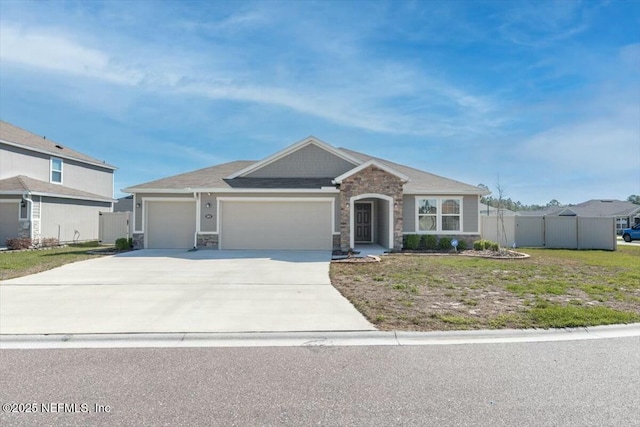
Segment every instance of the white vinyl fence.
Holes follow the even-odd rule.
[[[99,241],[103,244],[114,244],[117,239],[125,237],[130,239],[132,236],[131,219],[131,212],[100,212],[99,217]]]
[[[533,217],[523,216],[512,216],[499,219],[495,216],[482,216],[482,238],[498,242],[502,247],[512,247],[515,243],[516,247],[537,247],[575,249],[592,249],[615,250],[617,246],[614,218],[602,217],[554,216]]]

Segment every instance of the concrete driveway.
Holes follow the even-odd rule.
[[[67,265],[45,272],[0,282],[0,334],[36,334],[188,332],[323,331],[371,330],[375,329],[329,282],[330,253],[322,251],[208,251],[186,252],[182,250],[142,250]]]

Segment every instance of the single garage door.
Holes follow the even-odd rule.
[[[271,249],[294,250],[332,250],[332,203],[327,201],[221,201],[221,249]]]
[[[147,248],[156,249],[167,249],[192,248],[194,244],[194,238],[196,223],[196,206],[195,201],[188,201],[184,202],[180,201],[157,201],[159,202],[148,201],[146,204],[146,219]]]
[[[11,201],[13,202],[0,202],[0,247],[4,247],[7,239],[17,237],[19,229],[19,221],[18,217],[20,203]]]

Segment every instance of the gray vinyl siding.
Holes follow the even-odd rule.
[[[57,238],[62,242],[98,240],[99,236],[99,212],[111,209],[111,203],[107,202],[96,202],[46,197],[42,197],[41,208],[41,228],[40,233],[42,238]]]
[[[56,156],[31,151],[20,148],[1,144],[0,149],[0,180],[20,175],[24,175],[45,182],[50,182],[50,159]],[[113,170],[62,158],[63,166],[62,185],[79,190],[109,198],[113,198]]]
[[[135,232],[142,232],[143,230],[142,209],[143,211],[143,198],[184,198],[194,200],[193,193],[136,193],[134,199],[134,203],[133,207],[134,213]],[[136,207],[139,202],[140,208]]]
[[[334,232],[338,232],[340,228],[340,207],[339,194],[305,193],[237,193],[233,194],[225,193],[212,193],[210,197],[207,193],[202,193],[201,197],[200,216],[200,231],[205,232],[218,232],[217,228],[217,198],[220,197],[251,197],[274,198],[272,197],[285,198],[316,197],[332,197],[335,199],[334,220],[335,228]],[[206,208],[206,203],[210,203],[211,208]],[[206,218],[206,214],[211,214],[211,218]]]
[[[471,232],[475,233],[479,232],[478,216],[479,214],[479,203],[477,195],[463,196],[463,204],[462,208],[463,216],[463,232]]]
[[[415,195],[403,195],[403,232],[411,233],[416,232],[415,215],[416,215],[415,208]]]
[[[19,175],[25,175],[38,180],[49,182],[50,164],[50,156],[44,154],[26,150],[16,147],[0,144],[0,180]]]
[[[311,144],[286,156],[251,173],[245,176],[253,178],[325,178],[329,177],[334,178],[355,167],[353,164],[315,145]]]
[[[63,159],[63,184],[64,186],[110,198],[113,198],[113,171],[108,169],[104,169],[91,165],[82,164],[71,160]]]

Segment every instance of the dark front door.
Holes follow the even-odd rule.
[[[372,203],[355,203],[355,242],[365,242],[369,243],[372,242]]]

